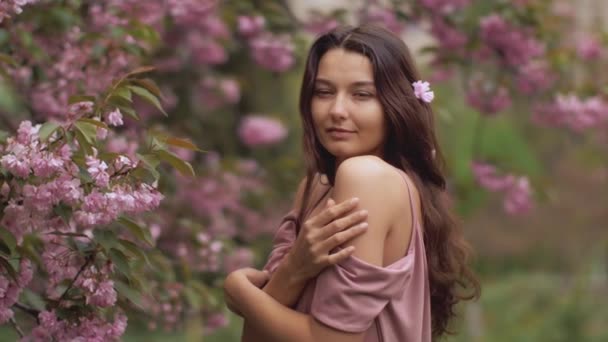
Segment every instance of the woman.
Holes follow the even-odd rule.
[[[419,77],[406,46],[400,38],[383,29],[372,26],[338,28],[319,37],[312,46],[308,56],[301,90],[300,109],[304,130],[304,150],[307,162],[307,175],[298,192],[294,209],[284,220],[275,237],[275,245],[264,271],[245,269],[235,271],[227,277],[224,288],[228,306],[245,319],[243,341],[430,341],[446,333],[457,301],[479,297],[479,285],[467,264],[468,248],[448,208],[441,166],[441,156],[434,132],[432,111],[429,105],[433,95]],[[463,289],[471,291],[465,296]]]

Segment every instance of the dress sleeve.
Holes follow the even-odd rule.
[[[406,258],[400,261],[400,267],[394,268],[390,267],[386,268],[373,265],[351,255],[339,264],[329,267],[320,273],[317,278],[315,291],[312,301],[310,314],[320,322],[335,329],[346,332],[358,333],[366,331],[391,299],[400,297],[404,292],[407,280],[411,273],[408,266],[401,263],[410,263],[410,258]]]
[[[293,245],[296,236],[295,225],[295,211],[291,211],[283,218],[278,229],[275,234],[273,241],[273,247],[266,264],[262,269],[273,273],[279,265],[283,258]]]

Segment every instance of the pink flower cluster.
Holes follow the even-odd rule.
[[[535,109],[533,117],[533,121],[538,124],[549,126],[567,128],[576,132],[581,133],[588,129],[596,127],[606,127],[608,123],[608,102],[597,95],[584,100],[573,94],[566,95],[562,94],[558,94],[553,102],[538,105]]]
[[[113,271],[113,265],[109,261],[101,267],[91,265],[86,268],[77,279],[73,286],[81,288],[84,292],[86,304],[101,307],[109,307],[114,306],[117,298],[117,293],[114,288],[114,282],[109,278]]]
[[[0,23],[14,15],[19,14],[23,11],[23,7],[29,4],[37,3],[40,0],[3,0],[0,4]]]
[[[533,37],[525,29],[519,28],[509,23],[501,16],[497,14],[492,14],[481,19],[480,23],[481,35],[481,40],[505,61],[508,65],[518,67],[516,66],[526,65],[530,60],[543,55],[545,50],[543,44]]]
[[[295,48],[290,35],[284,34],[277,34],[264,30],[265,21],[263,17],[255,16],[256,17],[240,16],[238,19],[238,29],[241,35],[245,37],[248,41],[250,52],[253,59],[257,64],[266,69],[276,72],[284,72],[291,68],[295,62],[294,52]]]
[[[80,316],[77,322],[73,322],[63,319],[59,319],[54,310],[50,311],[42,311],[38,316],[39,324],[29,335],[24,337],[22,341],[27,342],[68,341],[87,341],[96,342],[117,341],[123,334],[127,325],[127,317],[123,314],[116,314],[112,323],[107,322],[95,316],[90,317]]]
[[[273,118],[256,115],[249,115],[242,119],[238,131],[239,137],[243,143],[251,147],[270,145],[276,144],[282,140],[287,136],[287,128],[278,120]]]
[[[7,276],[3,267],[0,267],[0,326],[12,318],[14,313],[11,308],[17,301],[22,290],[31,281],[33,274],[33,268],[31,263],[28,259],[22,258],[20,262],[19,270],[15,281],[11,278]]]
[[[55,132],[46,143],[39,139],[40,125],[33,126],[30,121],[23,121],[19,126],[16,136],[7,138],[0,160],[0,164],[5,171],[12,174],[14,178],[3,184],[0,194],[4,199],[8,199],[0,224],[15,236],[17,243],[21,244],[26,233],[36,233],[43,244],[41,259],[43,268],[48,280],[45,285],[47,297],[58,299],[61,292],[57,286],[64,280],[75,279],[73,286],[81,289],[87,305],[94,307],[110,307],[115,305],[117,295],[111,275],[113,266],[109,263],[102,267],[92,264],[78,273],[85,261],[82,255],[69,246],[62,234],[78,234],[77,240],[88,242],[92,228],[113,222],[122,214],[135,215],[158,208],[163,197],[154,186],[140,182],[123,182],[121,172],[137,167],[137,162],[125,155],[120,155],[108,163],[98,158],[97,150],[93,148],[94,154],[85,157],[85,168],[80,168],[72,158],[74,147],[60,140]],[[126,325],[126,318],[120,315],[112,324],[106,323],[99,317],[83,317],[77,322],[57,319],[53,312],[45,312],[40,315],[41,323],[26,340],[43,341],[51,339],[59,340],[77,338],[94,341],[115,340],[121,335]],[[10,308],[16,299],[16,293],[31,280],[31,268],[27,260],[23,259],[17,284],[7,285],[4,276],[0,276],[0,319],[10,319],[12,312]],[[68,218],[60,215],[56,209],[60,206],[68,206],[73,214]],[[79,109],[88,108],[87,104],[81,104]],[[89,176],[93,182],[85,184]]]
[[[510,174],[506,174],[500,175],[496,167],[490,164],[481,162],[473,162],[472,166],[472,170],[476,180],[483,188],[493,192],[500,192],[504,194],[503,205],[504,210],[509,214],[523,214],[529,212],[533,206],[532,201],[532,191],[527,177],[520,177]]]
[[[211,111],[227,104],[235,104],[240,101],[241,93],[240,85],[236,79],[232,78],[228,78],[218,79],[219,78],[209,76],[202,79],[193,91],[194,99],[201,107]]]
[[[503,86],[498,86],[480,77],[475,77],[470,80],[466,95],[466,99],[467,103],[478,110],[481,114],[491,115],[495,114],[511,106],[511,97],[508,89]]]
[[[381,6],[381,5],[375,2],[369,6],[361,13],[361,17],[360,19],[361,23],[371,23],[382,26],[391,31],[399,35],[404,30],[405,26],[403,22],[398,19],[396,15],[395,10],[388,7]]]
[[[453,13],[454,11],[463,9],[469,5],[471,1],[469,0],[420,0],[421,4],[428,9],[438,14],[444,15]]]

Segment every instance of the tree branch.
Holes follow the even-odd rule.
[[[79,270],[75,277],[72,280],[69,285],[58,300],[57,303],[58,304],[66,297],[68,292],[73,286],[76,281],[80,275],[86,268],[94,259],[96,254],[92,254],[86,257],[86,261]]]
[[[38,319],[38,315],[40,312],[40,311],[26,306],[18,302],[16,302],[13,306],[31,315],[37,319]]]
[[[22,338],[25,336],[25,335],[21,329],[18,325],[13,316],[12,318],[11,316],[10,320],[11,324],[13,327],[17,332],[21,339]]]

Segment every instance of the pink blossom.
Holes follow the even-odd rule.
[[[387,29],[399,35],[404,29],[404,25],[397,17],[394,10],[386,7],[381,6],[376,3],[368,7],[366,12],[362,13],[361,23],[372,23],[383,26]]]
[[[280,35],[276,35],[267,32],[267,33],[259,35],[250,40],[249,44],[251,53],[254,61],[262,67],[275,72],[283,72],[291,68],[295,62],[294,52],[295,48],[290,36],[284,34]]]
[[[318,17],[316,16],[306,23],[305,24],[304,28],[306,31],[315,35],[319,35],[330,31],[334,29],[339,26],[339,22],[335,19],[330,17]]]
[[[497,14],[493,14],[480,19],[481,37],[482,41],[494,50],[508,64],[516,67],[527,64],[530,60],[536,57],[540,57],[544,52],[544,45],[539,41],[535,37],[531,36],[531,32],[508,23],[504,18]]]
[[[114,305],[117,298],[117,294],[113,286],[113,280],[106,280],[96,284],[96,286],[91,292],[86,294],[86,304],[102,307],[109,307]]]
[[[281,122],[273,118],[256,115],[251,115],[242,119],[238,132],[241,141],[247,145],[252,147],[275,144],[284,139],[287,135],[287,130]]]
[[[115,110],[108,113],[106,119],[109,125],[118,127],[123,125],[123,117],[121,111],[120,113],[120,109],[116,108]]]
[[[532,207],[532,192],[528,178],[521,176],[517,177],[512,174],[500,174],[495,166],[486,163],[478,162],[472,162],[472,170],[476,181],[484,188],[493,192],[500,192],[504,194],[503,203],[503,208],[508,214],[515,215],[527,213]]]
[[[87,156],[86,159],[87,170],[92,177],[95,181],[96,185],[100,187],[107,187],[109,184],[109,180],[110,176],[106,171],[108,168],[107,164],[103,161],[91,156]]]
[[[514,183],[512,187],[507,191],[504,201],[504,208],[506,212],[513,215],[526,213],[530,211],[532,207],[531,190],[528,179],[525,177],[519,177]]]
[[[481,79],[473,78],[469,84],[469,89],[467,90],[466,99],[468,104],[477,109],[480,113],[488,115],[495,114],[511,106],[512,101],[509,92],[505,87],[496,85]]]
[[[412,84],[414,89],[414,93],[416,97],[424,102],[429,103],[434,99],[434,92],[430,90],[430,86],[429,82],[423,81],[417,81]]]
[[[558,94],[552,102],[540,104],[535,107],[533,119],[535,123],[549,126],[564,127],[580,133],[587,129],[597,127],[608,122],[608,102],[597,96],[591,97],[584,100],[572,94],[566,95],[562,94]]]
[[[516,79],[516,83],[519,91],[520,91],[524,94],[528,95],[542,92],[550,88],[556,82],[556,77],[551,72],[548,65],[545,61],[535,61],[529,63],[518,70],[518,74]]]
[[[228,320],[224,314],[222,313],[215,313],[208,317],[208,318],[206,322],[206,326],[208,330],[209,333],[220,328],[227,326],[228,322]]]
[[[457,10],[462,9],[466,7],[470,4],[470,0],[421,0],[421,4],[425,7],[437,13],[442,15],[449,14]]]
[[[238,32],[242,35],[246,37],[251,37],[261,33],[265,25],[265,18],[262,16],[238,16],[237,21],[238,28]]]
[[[602,46],[600,42],[596,37],[588,35],[582,35],[577,42],[576,48],[578,55],[581,59],[589,61],[594,60],[599,58],[602,52]]]
[[[237,103],[240,99],[240,87],[238,82],[234,79],[223,79],[219,82],[219,86],[224,96],[225,100],[229,103],[233,104]]]
[[[447,23],[443,18],[439,17],[435,17],[432,21],[431,32],[435,37],[438,41],[441,48],[450,51],[450,53],[462,52],[462,51],[466,44],[468,39],[467,35]]]

